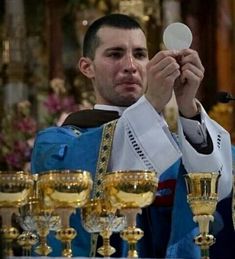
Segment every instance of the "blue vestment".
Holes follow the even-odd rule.
[[[196,259],[200,258],[200,249],[194,244],[193,239],[198,232],[198,228],[192,220],[193,216],[186,199],[186,188],[183,175],[186,173],[181,161],[182,160],[178,160],[160,176],[160,181],[156,201],[150,206],[142,210],[142,214],[137,216],[137,224],[144,232],[144,236],[138,243],[138,249],[139,257],[146,258],[158,258],[167,256],[167,258],[175,258]],[[68,126],[63,127],[53,127],[40,132],[36,139],[32,157],[32,173],[38,173],[54,169],[77,169],[86,170],[91,173],[93,180],[95,179],[96,170],[104,126],[95,127],[84,129]],[[82,227],[79,209],[78,208],[76,214],[71,215],[70,224],[78,232],[77,236],[72,242],[73,256],[90,256],[91,242],[90,235]],[[120,239],[119,234],[113,234],[111,238],[111,245],[115,247],[117,251],[113,256],[116,257],[126,257],[128,248],[125,242]],[[48,238],[48,243],[53,249],[51,256],[61,256],[61,244],[51,233]],[[99,238],[98,243],[98,248],[101,244]],[[172,198],[172,202],[168,201]]]

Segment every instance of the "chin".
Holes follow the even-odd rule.
[[[121,98],[118,103],[119,103],[118,106],[121,106],[126,107],[130,106],[139,100],[139,98],[143,95],[140,95],[136,96],[130,96]]]

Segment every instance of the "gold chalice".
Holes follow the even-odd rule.
[[[24,231],[18,238],[18,243],[22,246],[24,255],[30,255],[32,246],[37,243],[39,236],[39,243],[35,249],[36,253],[43,256],[47,256],[53,249],[47,244],[47,236],[51,230],[57,229],[60,224],[60,217],[54,213],[52,209],[45,207],[43,202],[40,198],[40,194],[38,188],[38,174],[33,174],[34,184],[33,193],[29,196],[28,203],[20,208],[20,215],[18,219],[20,224]]]
[[[40,205],[40,211],[35,212],[33,216],[33,220],[35,224],[38,236],[39,236],[39,244],[35,249],[34,251],[38,254],[44,256],[46,256],[52,252],[52,248],[47,244],[47,237],[50,231],[51,230],[55,230],[59,228],[61,224],[61,222],[60,218],[56,213],[55,215],[54,211],[46,210],[42,207]]]
[[[126,222],[125,217],[119,214],[116,208],[112,207],[109,201],[104,199],[100,199],[96,198],[98,199],[93,199],[89,201],[82,207],[81,212],[81,216],[83,225],[86,231],[90,233],[98,233],[102,236],[103,240],[103,246],[98,249],[98,253],[105,257],[110,257],[116,251],[115,248],[110,245],[110,237],[113,232],[120,232],[125,226]]]
[[[34,208],[38,203],[38,199],[36,194],[37,192],[36,183],[37,185],[37,175],[32,175],[33,183],[33,187],[28,197],[28,203],[24,205],[19,208],[19,214],[20,214],[17,219],[21,227],[24,231],[17,237],[17,241],[20,245],[22,248],[23,256],[30,256],[31,254],[32,246],[36,244],[38,240],[38,236],[36,232],[36,228],[35,223],[33,219],[33,214]]]
[[[103,183],[104,197],[110,200],[113,207],[120,209],[122,215],[126,216],[127,226],[120,234],[122,238],[127,241],[129,246],[128,257],[138,257],[136,246],[138,240],[142,238],[144,234],[142,230],[136,227],[136,217],[138,213],[141,213],[141,208],[145,207],[149,205],[153,202],[157,188],[158,180],[155,172],[151,171],[142,171],[135,170],[131,171],[117,171],[108,173],[104,176]]]
[[[194,240],[197,245],[200,246],[201,252],[201,258],[205,259],[209,259],[209,247],[215,243],[215,239],[213,235],[209,234],[209,223],[214,220],[213,213],[215,212],[218,199],[218,192],[217,194],[218,186],[218,181],[221,174],[214,172],[193,172],[185,175],[186,182],[188,195],[187,194],[187,199],[192,211],[193,215],[194,215],[193,220],[198,223],[199,227],[199,231],[200,233]]]
[[[29,195],[32,191],[33,187],[33,180],[32,175],[26,172],[20,171],[0,171],[0,213],[2,220],[2,224],[1,228],[0,233],[5,241],[4,255],[9,256],[13,256],[12,246],[12,242],[18,237],[19,233],[17,229],[12,226],[11,222],[13,213],[18,214],[18,209],[22,206],[27,203]]]
[[[39,175],[38,183],[38,187],[40,191],[41,199],[45,207],[44,208],[49,210],[55,209],[56,214],[60,216],[61,220],[61,228],[56,231],[56,237],[62,242],[63,246],[62,256],[68,257],[72,256],[71,242],[77,234],[74,228],[71,228],[69,223],[70,215],[74,212],[76,208],[80,208],[88,201],[91,189],[92,189],[92,180],[89,172],[85,171],[77,170],[54,170],[43,173]]]

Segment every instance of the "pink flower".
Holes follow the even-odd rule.
[[[61,98],[58,95],[54,94],[50,94],[47,98],[43,103],[46,108],[47,108],[49,113],[54,114],[60,112],[62,108],[61,102]]]
[[[43,103],[44,105],[47,109],[50,114],[57,114],[63,112],[71,112],[76,110],[77,108],[77,106],[75,100],[73,96],[62,96],[55,94],[50,94],[47,98]]]
[[[19,169],[21,169],[22,163],[22,157],[20,153],[10,152],[12,153],[8,153],[5,157],[6,162],[10,168]]]
[[[26,163],[25,162],[30,160],[31,154],[31,149],[27,142],[22,140],[17,140],[14,142],[14,146],[13,150],[12,150],[6,154],[5,153],[5,158],[6,162],[9,167],[9,168],[20,169],[22,170],[22,162]]]
[[[73,97],[71,96],[67,96],[69,97],[64,97],[62,100],[62,108],[64,112],[71,112],[76,110],[77,108],[77,106]]]
[[[24,117],[26,118],[22,118],[21,120],[16,122],[16,128],[23,133],[28,133],[26,134],[32,135],[36,132],[37,128],[37,124],[35,120],[33,118],[29,117]]]

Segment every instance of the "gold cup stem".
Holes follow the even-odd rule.
[[[209,249],[201,249],[201,259],[210,259],[209,254]]]
[[[75,237],[77,234],[75,229],[68,226],[71,224],[69,223],[71,213],[75,212],[74,211],[74,208],[57,208],[56,211],[60,217],[61,219],[61,228],[57,230],[56,234],[56,238],[62,242],[63,248],[62,252],[62,256],[67,257],[72,257],[72,253],[71,242]]]
[[[3,226],[1,230],[1,235],[3,236],[4,242],[4,254],[6,257],[10,257],[14,255],[13,253],[12,246],[13,241],[18,237],[19,233],[17,229],[13,227],[11,227]]]
[[[193,220],[198,223],[199,229],[200,234],[194,238],[194,242],[200,247],[201,251],[201,259],[209,259],[209,247],[215,243],[215,239],[213,235],[209,234],[209,227],[210,221],[214,220],[213,214],[216,209],[216,207],[218,200],[218,183],[220,175],[218,172],[193,172],[185,174],[185,177],[188,195],[187,196],[187,200],[189,204],[193,214],[194,215]]]
[[[195,242],[199,247],[200,245],[201,253],[201,258],[204,259],[209,259],[209,247],[213,244],[215,243],[215,239],[212,234],[211,236],[209,233],[209,223],[214,220],[214,217],[211,215],[197,215],[193,217],[193,220],[198,223],[199,229],[200,234],[196,237],[195,238]]]
[[[77,233],[76,232],[74,228],[64,227],[60,228],[62,229],[57,230],[56,234],[56,238],[62,242],[63,248],[62,252],[62,256],[67,257],[72,257],[72,253],[71,242],[75,237]]]
[[[37,235],[36,235],[33,233],[28,231],[24,231],[21,235],[18,236],[17,241],[22,248],[23,250],[23,256],[31,256],[31,253],[32,247],[35,243],[36,245],[37,239],[38,241]]]
[[[64,227],[69,227],[70,223],[70,215],[75,212],[75,209],[73,208],[56,208],[56,210],[55,210],[58,215],[60,216],[61,220],[61,225]]]
[[[137,246],[137,242],[142,238],[144,234],[142,230],[136,227],[136,218],[137,214],[142,212],[143,211],[139,208],[130,208],[126,209],[122,209],[121,212],[126,218],[127,226],[120,234],[122,239],[127,241],[128,243],[128,258],[138,258]]]
[[[39,241],[39,245],[35,248],[35,252],[40,255],[45,256],[47,256],[50,252],[51,254],[52,250],[50,246],[48,246],[47,241],[47,235],[49,234],[49,230],[46,228],[40,228],[38,229]]]
[[[110,237],[112,234],[112,230],[111,232],[107,226],[107,229],[106,229],[102,231],[101,231],[100,235],[102,236],[103,240],[103,246],[98,249],[97,252],[101,255],[107,258],[108,257],[110,257],[114,252],[115,254],[116,249],[110,245]]]
[[[203,233],[208,234],[209,232],[209,225],[210,221],[212,222],[214,221],[214,217],[211,215],[197,215],[193,217],[193,220],[196,222],[198,222],[199,228],[200,233]]]
[[[52,248],[47,244],[47,237],[50,231],[50,229],[48,225],[45,221],[46,213],[43,209],[38,215],[34,215],[34,220],[36,224],[37,231],[39,238],[39,245],[35,248],[35,252],[40,255],[45,256],[52,252]]]
[[[129,243],[129,245],[128,258],[138,258],[138,255],[136,247],[136,242],[134,243]]]
[[[10,207],[4,207],[0,208],[0,213],[2,221],[2,227],[0,230],[2,236],[4,240],[4,255],[8,257],[9,256],[13,256],[12,244],[14,240],[18,237],[19,233],[17,229],[11,226],[12,214],[15,213],[17,214],[18,212],[18,208]]]

